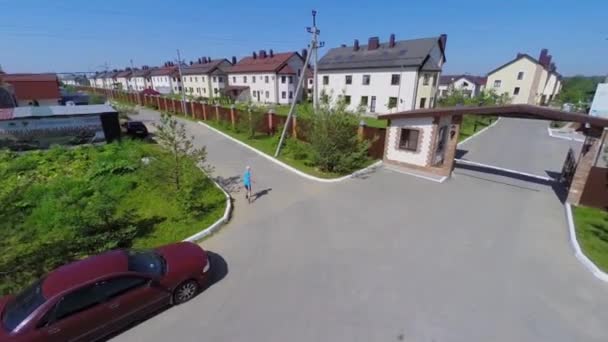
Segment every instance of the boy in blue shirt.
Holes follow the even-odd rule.
[[[246,190],[245,194],[246,198],[248,201],[248,203],[251,203],[252,183],[251,167],[247,166],[244,174],[243,175],[243,183]]]

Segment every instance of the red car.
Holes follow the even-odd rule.
[[[51,272],[18,295],[0,298],[0,341],[94,341],[116,332],[170,304],[180,304],[193,298],[209,279],[210,264],[207,253],[195,243],[183,242],[143,251],[115,250],[65,265]]]

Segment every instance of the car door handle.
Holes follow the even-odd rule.
[[[50,335],[58,333],[62,330],[61,329],[56,327],[52,327],[47,330],[47,333]]]
[[[108,306],[111,309],[115,309],[121,306],[120,305],[119,303],[118,303],[113,303]]]

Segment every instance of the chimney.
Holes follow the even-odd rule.
[[[341,44],[341,48],[345,48],[346,46],[346,44]]]
[[[546,60],[546,65],[544,66],[549,67],[554,63],[551,62],[552,58],[552,55],[547,55]]]
[[[207,59],[207,63],[210,63],[211,61],[211,57],[208,56]]]
[[[379,38],[377,37],[370,37],[368,41],[368,50],[374,50],[378,49],[379,45]]]
[[[524,56],[524,54],[520,52],[521,53],[517,53],[517,59],[518,59]]]
[[[306,60],[308,51],[306,50],[308,49],[302,49],[301,52],[302,57],[305,61]]]
[[[195,63],[192,61],[191,60],[189,64],[192,65]]]
[[[257,55],[255,51],[252,53],[252,55],[253,59],[257,59]]]
[[[274,57],[274,53],[272,48],[271,50],[270,48],[269,53],[270,58]]]
[[[447,34],[441,34],[439,38],[440,44],[441,42],[441,47],[443,48],[444,54],[445,54],[447,42]]]
[[[264,50],[259,50],[259,57],[262,59],[266,57],[266,51]]]
[[[355,39],[354,42],[353,51],[359,51],[360,48],[358,39]]]
[[[231,62],[233,65],[237,63],[237,61],[236,56],[232,56],[232,58]]]
[[[550,69],[552,72],[556,72],[557,71],[557,67],[556,67],[555,63],[551,63],[550,65]]]
[[[393,48],[395,45],[395,34],[391,34],[389,40],[389,48]]]
[[[544,66],[548,63],[546,63],[547,60],[548,50],[545,48],[544,47],[541,51],[538,59],[540,64]]]

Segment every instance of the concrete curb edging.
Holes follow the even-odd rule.
[[[222,217],[212,224],[203,230],[183,240],[184,241],[194,242],[202,239],[213,234],[218,231],[221,226],[225,224],[229,221],[232,210],[232,199],[228,193],[221,185],[211,178],[211,179],[215,186],[219,188],[223,193],[226,198],[226,208]]]
[[[449,178],[447,176],[443,176],[436,179],[436,178],[429,177],[411,172],[409,172],[399,169],[391,167],[387,165],[386,167],[385,165],[385,169],[390,170],[390,171],[399,173],[426,180],[438,183],[442,183],[446,180]]]
[[[573,219],[571,204],[566,202],[564,205],[568,224],[569,232],[569,236],[571,244],[574,250],[575,257],[582,263],[584,267],[592,273],[595,277],[604,282],[608,282],[608,275],[597,267],[583,252],[579,244],[578,240],[576,236],[576,228]]]
[[[355,177],[379,166],[382,164],[382,161],[378,161],[366,167],[351,174],[338,178],[326,179],[313,176],[299,170],[267,154],[252,147],[241,141],[232,137],[227,134],[216,129],[201,121],[196,121],[200,124],[219,134],[244,147],[252,151],[274,163],[290,171],[310,180],[325,183],[335,183],[339,182]]]
[[[478,136],[479,135],[495,125],[500,121],[502,117],[498,117],[497,120],[492,123],[488,126],[470,136],[464,140],[458,143],[457,146],[463,145],[465,143],[471,139]]]
[[[570,141],[583,142],[584,142],[584,139],[577,139],[573,137],[571,138],[566,137],[562,136],[556,135],[552,132],[555,131],[549,127],[547,127],[548,133],[550,137],[566,140]]]

